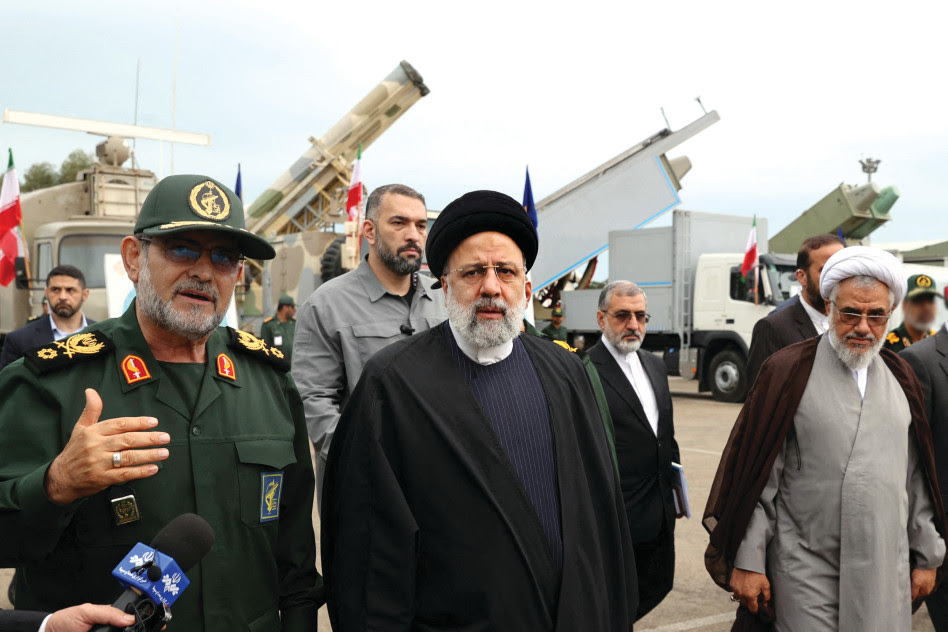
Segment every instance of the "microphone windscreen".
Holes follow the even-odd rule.
[[[173,558],[183,572],[186,572],[208,553],[214,542],[215,536],[213,529],[206,520],[196,514],[186,513],[176,517],[157,533],[149,546],[160,552]]]

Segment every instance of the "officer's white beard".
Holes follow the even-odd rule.
[[[619,352],[627,354],[637,351],[641,346],[644,339],[644,335],[637,331],[634,332],[637,337],[631,338],[623,338],[626,332],[624,330],[623,334],[617,334],[612,330],[607,328],[602,332],[606,338]]]
[[[461,304],[453,294],[449,283],[446,299],[446,307],[452,327],[477,348],[487,348],[501,345],[511,340],[519,334],[526,305],[526,297],[517,305],[510,305],[502,299],[481,297],[468,306]],[[482,320],[477,318],[477,309],[488,307],[503,310],[503,318],[495,320]]]
[[[176,284],[172,289],[172,296],[181,291],[193,290],[208,294],[213,300],[215,311],[207,315],[199,305],[193,305],[184,310],[178,310],[170,302],[161,298],[155,290],[152,280],[145,249],[136,289],[137,295],[136,301],[143,314],[163,329],[192,341],[198,341],[208,336],[223,320],[228,305],[221,306],[218,293],[210,283],[203,283],[192,279]]]

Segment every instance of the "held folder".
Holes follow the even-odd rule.
[[[677,475],[677,480],[672,480],[672,487],[676,513],[678,518],[684,517],[691,518],[690,504],[687,483],[681,464],[673,462],[671,464],[673,469]]]

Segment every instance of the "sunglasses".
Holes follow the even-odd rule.
[[[238,252],[232,249],[223,247],[201,248],[198,244],[185,240],[176,239],[158,240],[141,236],[140,241],[155,244],[162,248],[165,256],[169,261],[179,264],[194,264],[199,260],[204,252],[208,252],[213,266],[223,271],[230,272],[234,271],[245,258]]]

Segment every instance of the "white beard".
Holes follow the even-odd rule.
[[[639,334],[639,338],[628,340],[623,339],[621,336],[616,334],[611,329],[605,329],[603,334],[610,343],[619,351],[627,354],[637,351],[641,346],[644,339],[644,334]]]
[[[851,370],[860,370],[869,366],[874,359],[878,356],[885,340],[877,337],[870,333],[867,338],[873,344],[862,352],[855,351],[848,346],[845,339],[856,337],[853,333],[847,334],[844,339],[839,337],[832,322],[827,332],[830,337],[839,359]]]
[[[467,306],[463,305],[454,297],[449,283],[445,302],[449,321],[455,331],[459,332],[468,342],[480,349],[498,346],[510,341],[519,334],[526,305],[526,297],[517,305],[509,305],[501,298],[490,299],[482,297]],[[503,318],[496,320],[481,320],[477,318],[477,310],[484,307],[490,307],[503,310]]]

